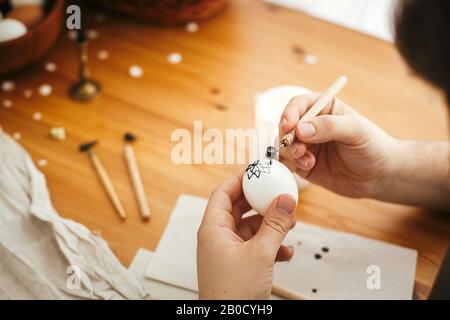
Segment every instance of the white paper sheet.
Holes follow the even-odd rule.
[[[168,223],[166,229],[159,242],[154,255],[147,267],[145,275],[150,278],[174,285],[194,291],[197,291],[196,260],[196,232],[200,225],[202,216],[206,207],[207,201],[201,198],[192,196],[181,195],[178,199]]]
[[[274,280],[277,284],[287,287],[313,299],[412,299],[417,252],[413,250],[379,241],[369,239],[354,235],[325,229],[299,222],[291,232],[284,243],[295,246],[296,252],[294,259],[290,263],[276,263]],[[160,241],[153,257],[147,267],[145,275],[150,278],[194,291],[198,291],[196,268],[196,233],[207,203],[206,199],[182,195],[178,200],[166,229]],[[380,271],[381,288],[372,290],[367,288],[367,280],[372,275],[367,273],[368,266],[378,266]],[[322,252],[323,247],[330,249],[327,253]],[[316,259],[314,254],[321,254],[321,259]],[[317,292],[313,293],[314,288]]]
[[[198,299],[198,295],[196,292],[182,288],[170,285],[166,283],[151,279],[145,277],[145,270],[147,266],[150,262],[154,254],[152,251],[147,250],[143,249],[139,249],[132,262],[129,268],[129,270],[139,282],[141,284],[150,292],[153,298],[160,300],[194,300]]]

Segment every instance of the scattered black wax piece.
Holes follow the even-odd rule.
[[[299,55],[304,55],[305,53],[304,49],[302,47],[295,45],[295,47],[294,45],[292,49],[293,51],[293,52]]]
[[[322,252],[326,253],[329,252],[329,248],[327,247],[323,247],[322,250]]]
[[[313,257],[316,257],[314,258],[318,260],[322,258],[322,255],[318,254],[314,254],[316,255]]]
[[[315,288],[313,288],[312,291],[313,293],[317,293],[317,289]]]
[[[225,111],[229,108],[225,105],[220,103],[216,103],[215,105],[216,109],[217,109],[221,111]]]
[[[214,88],[211,88],[210,93],[216,95],[220,93],[220,88],[216,87],[212,87]]]
[[[271,11],[278,11],[280,8],[280,6],[270,3],[267,3],[267,8]]]

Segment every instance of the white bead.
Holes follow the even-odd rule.
[[[9,80],[5,80],[4,82],[3,80],[1,87],[4,92],[10,92],[14,90],[15,88],[15,84],[14,82]]]
[[[35,112],[32,117],[33,120],[36,121],[40,121],[42,118],[42,113],[40,112]]]
[[[143,69],[139,66],[135,65],[131,65],[129,69],[129,75],[134,78],[140,78],[142,77],[144,73]]]
[[[97,54],[97,58],[100,60],[106,60],[109,56],[109,52],[105,50],[99,50]]]
[[[46,62],[48,63],[45,63],[44,67],[47,72],[55,72],[57,69],[57,67],[55,63],[51,62]]]
[[[5,99],[2,103],[3,107],[9,109],[13,107],[13,102],[11,100]]]
[[[38,90],[40,94],[40,95],[45,97],[48,96],[52,93],[52,86],[48,84],[44,84],[40,86]]]
[[[169,54],[167,57],[168,62],[172,64],[179,64],[182,60],[183,58],[181,54],[177,52],[176,52]]]
[[[33,96],[33,91],[31,89],[27,89],[23,92],[23,96],[26,98],[31,98],[32,94]]]
[[[71,30],[67,32],[67,38],[71,40],[75,40],[77,37],[77,31],[73,30]]]
[[[186,24],[185,29],[186,31],[190,33],[194,33],[198,31],[199,27],[199,25],[195,22],[190,22]]]
[[[93,29],[89,29],[88,31],[87,29],[86,35],[88,39],[93,40],[99,37],[99,32],[97,30]]]
[[[305,64],[310,65],[312,65],[317,64],[318,60],[318,57],[314,55],[310,54],[308,54],[304,56],[304,60]]]
[[[14,132],[16,133],[12,133],[14,134],[12,135],[15,140],[18,141],[21,139],[21,134],[18,132]]]
[[[53,139],[63,141],[61,140],[65,140],[66,136],[64,127],[52,127],[50,131],[50,134]]]
[[[37,161],[37,165],[40,167],[44,167],[47,166],[48,162],[46,159],[41,159]]]

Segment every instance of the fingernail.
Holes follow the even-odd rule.
[[[305,138],[309,138],[313,137],[316,133],[316,130],[314,126],[310,123],[303,123],[299,124],[300,135]]]
[[[309,163],[309,158],[307,157],[301,157],[303,158],[299,158],[298,161],[302,167],[303,166],[305,168],[307,168]]]
[[[294,200],[291,196],[287,195],[281,195],[278,200],[277,207],[278,211],[280,211],[286,214],[290,215],[294,212],[296,205],[296,204]]]
[[[284,117],[281,121],[280,126],[282,128],[286,125],[287,121],[286,117],[285,119]]]
[[[291,144],[288,148],[291,154],[295,156],[297,151],[298,145],[296,144]]]
[[[294,246],[291,245],[287,246],[291,249],[292,255],[289,260],[290,262],[294,256],[295,252],[295,250]]]

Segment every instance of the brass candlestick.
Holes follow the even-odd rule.
[[[76,100],[83,101],[90,101],[95,99],[100,96],[101,92],[101,86],[99,82],[90,78],[90,73],[89,69],[87,65],[88,59],[88,42],[82,30],[79,30],[78,33],[77,41],[79,49],[80,58],[79,75],[79,80],[73,84],[70,88],[69,93],[72,98]]]

